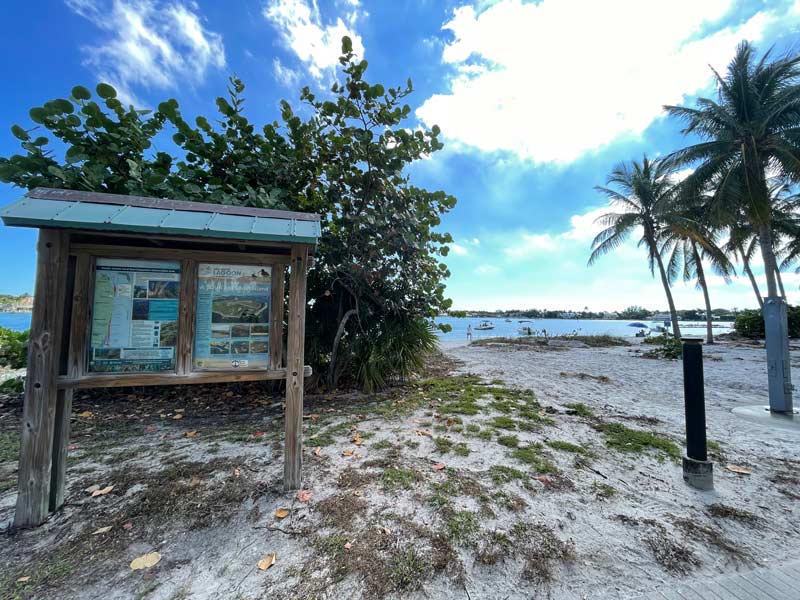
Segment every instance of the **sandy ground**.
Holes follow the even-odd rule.
[[[466,346],[457,342],[444,349],[450,358],[427,380],[401,386],[375,398],[357,394],[308,397],[303,482],[309,498],[282,491],[281,404],[256,387],[222,388],[80,397],[75,403],[67,505],[38,530],[18,532],[8,530],[0,542],[0,597],[5,598],[432,598],[626,598],[680,581],[754,567],[795,557],[800,537],[800,434],[755,426],[730,414],[734,406],[766,403],[764,350],[726,344],[705,348],[709,439],[716,470],[716,491],[701,493],[684,486],[676,457],[683,435],[681,362],[641,358],[641,348],[520,348],[513,346]],[[7,450],[0,474],[0,524],[13,516],[15,464]],[[8,441],[20,422],[18,399],[0,400],[0,432]],[[131,571],[131,559],[158,550],[162,561],[145,571]],[[611,435],[639,431],[659,447],[639,447]],[[91,484],[115,487],[109,494],[93,497],[84,490]],[[275,565],[259,570],[259,561],[275,552]],[[749,474],[731,473],[726,464],[744,468]]]

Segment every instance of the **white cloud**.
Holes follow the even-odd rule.
[[[452,253],[458,256],[464,256],[468,254],[467,248],[457,243],[454,242],[449,244],[449,247]]]
[[[295,88],[299,82],[300,74],[295,70],[283,65],[279,58],[275,57],[273,60],[273,72],[276,79],[282,86],[289,88]]]
[[[222,36],[205,28],[196,3],[167,2],[152,0],[67,0],[67,4],[73,11],[82,16],[107,33],[106,38],[100,44],[83,47],[84,63],[95,71],[97,76],[117,87],[122,98],[133,99],[135,87],[175,88],[202,82],[209,68],[224,68],[226,62]]]
[[[270,0],[263,9],[263,16],[276,27],[284,43],[297,57],[313,77],[319,81],[330,75],[338,63],[338,59],[341,53],[341,38],[348,35],[353,43],[353,50],[356,55],[364,57],[364,47],[360,36],[354,28],[358,20],[366,14],[361,11],[359,2],[347,1],[344,10],[344,19],[340,16],[333,22],[325,25],[315,0]]]
[[[475,270],[476,273],[480,275],[492,275],[496,274],[501,271],[497,266],[490,264],[480,264]]]
[[[441,59],[454,70],[447,93],[431,95],[417,111],[417,115],[428,127],[438,123],[449,140],[487,151],[510,151],[538,162],[569,162],[624,135],[638,135],[662,114],[662,104],[681,103],[686,95],[705,89],[711,81],[710,64],[724,70],[741,38],[759,40],[768,24],[794,15],[760,12],[743,23],[705,34],[706,29],[729,10],[732,0],[674,0],[668,10],[656,9],[652,3],[633,0],[610,2],[587,2],[583,0],[545,0],[535,3],[518,0],[501,0],[475,7],[469,5],[458,8],[444,27],[455,38],[444,46]]]

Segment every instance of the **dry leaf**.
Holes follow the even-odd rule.
[[[184,436],[188,438],[194,438],[197,434],[198,433],[197,430],[191,430],[193,431],[189,431],[185,432]]]
[[[419,436],[426,436],[430,437],[432,435],[429,431],[418,429],[414,429],[414,433]]]
[[[160,553],[156,552],[151,552],[134,559],[130,564],[131,570],[140,570],[149,568],[157,564],[161,559]]]
[[[348,550],[351,549],[352,545],[352,542],[348,542],[344,544],[344,549]]]
[[[184,415],[182,413],[178,413],[173,416],[174,421],[175,420],[178,420],[183,418]]]
[[[315,455],[319,457],[322,456],[321,449],[319,446],[315,448],[313,452]]]
[[[274,511],[274,516],[279,519],[282,519],[287,517],[290,513],[289,509],[283,508],[279,508]]]
[[[311,498],[313,493],[309,490],[300,490],[297,494],[297,499],[301,502],[308,502]]]
[[[440,471],[444,469],[445,468],[445,464],[443,463],[438,463],[432,466],[432,469],[436,471]]]
[[[235,477],[239,477],[240,475],[240,469],[238,468],[234,468],[233,470],[233,474]]]
[[[98,529],[91,534],[93,535],[97,535],[105,533],[111,530],[113,526],[106,526]]]
[[[361,446],[363,444],[363,440],[359,432],[357,432],[352,436],[351,441],[353,443],[357,446]]]
[[[730,471],[737,474],[747,475],[751,475],[751,470],[747,469],[747,468],[735,465],[729,464],[725,468]]]
[[[353,490],[353,495],[359,497],[363,496],[363,491],[361,490],[355,490],[354,492]]]
[[[29,576],[22,576],[24,577],[20,577],[15,581],[18,583],[24,583],[30,580],[32,578]]]
[[[177,413],[181,413],[185,412],[185,409],[183,408],[178,408],[180,409],[175,409],[176,414]]]
[[[82,412],[77,415],[79,417],[86,418],[90,418],[94,415],[93,414],[92,412],[87,410]]]
[[[115,486],[111,485],[104,488],[94,490],[91,494],[92,497],[102,496],[107,494],[111,492]]]
[[[67,446],[67,450],[69,451],[73,451],[78,448],[78,445],[76,444],[70,444]]]
[[[353,450],[347,449],[346,449],[342,451],[342,456],[347,456],[345,457],[353,456]]]
[[[262,437],[265,435],[264,432],[260,431],[257,431],[253,433],[254,438],[255,437]]]
[[[201,484],[201,479],[196,475],[192,475],[192,476],[189,483],[190,487],[196,487]]]
[[[273,552],[273,553],[267,555],[259,561],[257,565],[259,570],[263,571],[267,570],[275,564],[277,559],[277,553]]]
[[[146,427],[146,431],[151,432],[156,430],[157,428],[154,426],[151,425]]]
[[[390,535],[392,531],[391,529],[387,527],[383,527],[382,530],[382,532],[386,535]]]
[[[128,530],[132,529],[133,527],[133,523],[131,522],[127,522],[122,525],[123,529]]]
[[[100,487],[97,483],[83,490],[87,493],[92,494],[96,491],[100,489]]]

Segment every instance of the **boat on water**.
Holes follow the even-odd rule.
[[[519,334],[521,335],[532,336],[534,331],[530,326],[523,326],[518,329]]]
[[[494,329],[494,324],[490,321],[480,321],[482,322],[481,323],[473,329],[478,330],[489,330]]]
[[[507,318],[506,320],[505,318],[505,322],[512,322],[512,320]]]

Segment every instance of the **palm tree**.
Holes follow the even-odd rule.
[[[770,52],[766,52],[760,60],[756,60],[754,47],[746,40],[739,45],[724,77],[714,71],[718,86],[718,101],[700,97],[695,108],[680,106],[666,106],[665,111],[687,123],[682,133],[698,135],[705,140],[670,154],[669,160],[675,167],[699,163],[695,170],[683,181],[683,193],[689,197],[696,197],[713,182],[717,184],[711,199],[710,212],[720,215],[743,214],[747,222],[757,235],[766,275],[768,296],[778,297],[777,268],[773,236],[774,205],[769,193],[768,173],[773,172],[796,181],[800,179],[800,56],[782,57],[770,62]],[[743,193],[729,193],[731,187],[740,188]]]
[[[714,270],[728,282],[731,276],[735,274],[733,266],[723,250],[719,246],[717,242],[718,234],[704,222],[703,215],[696,206],[679,213],[671,213],[669,221],[659,234],[662,254],[670,253],[666,271],[671,284],[678,273],[682,272],[683,280],[687,282],[696,279],[698,288],[702,290],[704,297],[707,329],[706,340],[709,345],[714,343],[712,327],[712,311],[703,260],[709,263]]]
[[[597,222],[606,227],[592,241],[592,250],[588,263],[590,267],[603,255],[615,249],[627,240],[639,226],[643,232],[637,246],[646,248],[650,270],[654,277],[657,266],[667,299],[675,338],[680,338],[680,329],[669,281],[657,243],[665,208],[670,204],[673,171],[664,160],[651,160],[644,156],[642,162],[633,161],[617,165],[605,181],[609,187],[595,186],[596,190],[607,196],[611,205],[621,211],[608,213],[598,218]]]

